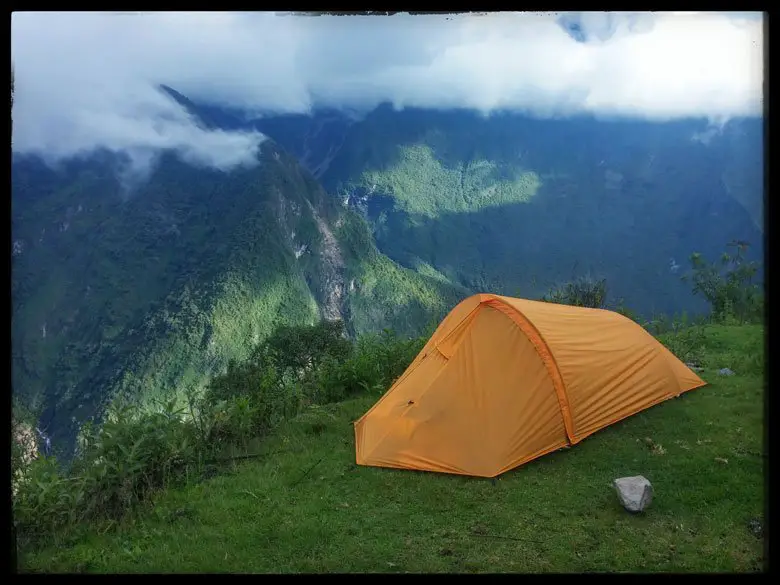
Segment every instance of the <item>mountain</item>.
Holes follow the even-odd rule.
[[[253,125],[277,140],[316,172],[325,188],[363,213],[371,224],[380,251],[406,267],[430,266],[454,283],[495,292],[534,297],[543,294],[551,285],[587,273],[607,278],[613,298],[623,298],[628,306],[645,315],[705,309],[678,277],[693,250],[717,259],[730,239],[742,239],[752,244],[752,259],[763,259],[763,121],[742,118],[714,128],[702,120],[655,122],[592,119],[541,120],[504,112],[487,117],[467,111],[396,110],[382,105],[357,123],[345,118],[339,124],[332,113],[256,120]]]
[[[42,423],[55,444],[71,442],[79,424],[96,414],[107,401],[121,393],[151,399],[202,384],[210,374],[224,370],[229,359],[245,358],[251,346],[280,323],[312,323],[320,318],[343,319],[351,335],[390,326],[402,333],[416,331],[467,293],[441,279],[402,268],[377,251],[364,220],[335,201],[296,160],[268,139],[261,146],[258,166],[228,173],[189,166],[170,153],[162,156],[149,179],[129,193],[119,180],[122,158],[105,153],[69,162],[54,170],[35,157],[15,157],[12,168],[12,378],[13,393],[43,410]]]
[[[189,166],[170,153],[162,154],[148,179],[129,190],[121,181],[125,160],[116,154],[97,153],[50,168],[36,157],[15,155],[12,164],[12,381],[14,394],[43,410],[42,424],[55,442],[71,442],[79,424],[97,413],[110,398],[123,394],[150,399],[199,386],[233,359],[240,359],[278,324],[341,318],[351,336],[388,327],[403,333],[417,333],[469,293],[480,291],[536,298],[551,286],[587,273],[607,279],[611,297],[646,315],[706,309],[679,278],[694,250],[714,260],[732,238],[751,242],[753,258],[762,259],[763,160],[762,121],[736,119],[718,128],[696,120],[662,123],[592,119],[542,120],[505,112],[485,117],[468,111],[395,110],[387,104],[355,116],[325,109],[306,115],[252,117],[243,112],[195,102],[172,88],[161,87],[207,128],[261,131],[270,138],[261,144],[258,166],[225,172]]]

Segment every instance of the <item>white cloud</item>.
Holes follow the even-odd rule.
[[[14,147],[17,151],[45,153],[54,160],[99,147],[141,153],[172,147],[192,162],[225,168],[252,160],[261,135],[201,130],[179,106],[153,88],[163,82],[190,97],[258,111],[306,112],[316,103],[339,107],[371,107],[384,100],[397,105],[440,108],[513,109],[541,116],[587,113],[663,119],[698,116],[714,119],[761,114],[763,89],[763,24],[759,13],[600,13],[574,14],[492,13],[485,15],[358,17],[306,17],[256,13],[14,13],[12,20],[12,58],[15,65]]]

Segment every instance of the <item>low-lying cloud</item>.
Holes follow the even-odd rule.
[[[173,149],[190,162],[225,169],[254,162],[262,134],[206,130],[157,86],[165,83],[193,99],[233,106],[252,112],[305,113],[316,105],[365,110],[387,100],[397,107],[472,108],[487,113],[497,109],[514,110],[537,116],[563,116],[586,113],[602,116],[628,116],[662,120],[685,117],[706,117],[712,120],[761,115],[763,104],[763,25],[760,13],[597,13],[575,14],[493,13],[482,15],[312,17],[257,13],[14,13],[12,19],[12,58],[15,70],[14,149],[58,160],[100,148],[129,153],[139,160],[150,160],[156,150]]]

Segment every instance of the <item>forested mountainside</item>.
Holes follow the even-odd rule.
[[[321,318],[343,319],[352,334],[389,327],[402,332],[415,332],[466,294],[442,280],[400,267],[376,250],[365,222],[355,213],[338,204],[293,157],[268,140],[261,145],[259,166],[227,173],[188,166],[171,154],[163,155],[149,179],[128,191],[119,180],[122,160],[107,153],[69,162],[54,171],[36,157],[15,157],[12,169],[12,378],[14,395],[43,412],[41,423],[55,442],[73,438],[76,428],[119,393],[150,398],[200,386],[210,375],[224,370],[229,359],[243,359],[254,344],[280,323],[311,323]]]
[[[359,117],[332,111],[251,119],[241,112],[197,103],[169,88],[162,88],[209,128],[260,130],[270,138],[261,145],[259,166],[226,172],[192,167],[170,153],[162,155],[147,179],[129,188],[122,182],[123,159],[116,154],[98,153],[51,168],[34,156],[15,156],[12,168],[12,378],[15,394],[43,412],[42,423],[53,437],[72,436],[78,426],[118,393],[149,398],[200,386],[231,359],[240,359],[278,324],[343,318],[351,335],[387,327],[402,333],[418,333],[467,294],[482,291],[537,298],[559,283],[587,274],[607,280],[610,297],[645,315],[705,309],[680,279],[694,250],[716,259],[730,239],[750,242],[752,258],[763,258],[763,164],[762,121],[737,119],[717,128],[698,120],[663,123],[588,119],[540,120],[514,114],[483,116],[465,111],[402,110],[385,105]]]
[[[465,111],[394,110],[385,105],[357,122],[331,113],[256,120],[255,125],[308,164],[329,191],[364,213],[371,223],[379,249],[405,267],[431,266],[455,284],[530,297],[542,295],[551,284],[587,273],[608,279],[613,298],[623,298],[630,307],[645,314],[703,309],[679,277],[692,250],[716,258],[730,239],[748,241],[755,259],[763,258],[763,129],[761,119],[738,119],[716,128],[701,120],[658,122],[592,119],[538,120],[515,114],[498,114],[488,117]]]

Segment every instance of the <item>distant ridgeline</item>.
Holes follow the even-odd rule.
[[[763,164],[762,121],[736,119],[715,130],[702,121],[655,123],[631,121],[537,120],[508,113],[484,118],[465,111],[394,110],[384,105],[360,118],[323,110],[311,116],[270,116],[248,122],[237,112],[194,103],[168,87],[163,89],[210,128],[258,129],[271,138],[261,146],[259,166],[227,173],[189,166],[172,154],[163,155],[148,180],[128,191],[121,182],[121,159],[106,152],[67,163],[55,172],[35,157],[14,156],[12,181],[12,381],[14,394],[42,413],[41,427],[55,445],[71,443],[80,425],[117,394],[151,399],[202,387],[209,376],[224,371],[229,359],[241,359],[279,324],[311,323],[322,318],[343,320],[350,335],[390,327],[402,334],[417,334],[473,291],[539,298],[554,285],[588,274],[608,281],[609,296],[643,315],[707,309],[680,279],[694,251],[716,260],[729,240],[749,241],[748,257],[763,259]]]

